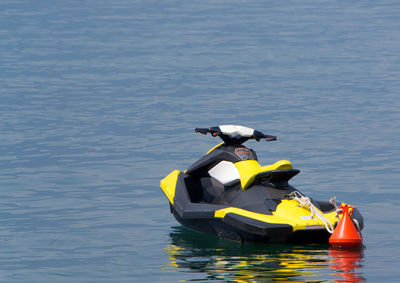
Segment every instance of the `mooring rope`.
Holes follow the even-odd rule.
[[[334,229],[332,224],[329,220],[325,218],[322,212],[316,207],[312,203],[310,198],[303,195],[298,191],[293,191],[286,196],[290,199],[296,200],[299,203],[301,207],[305,207],[309,209],[311,213],[310,217],[312,218],[316,217],[321,220],[324,224],[327,231],[331,234],[333,233]]]

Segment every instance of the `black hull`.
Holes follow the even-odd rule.
[[[325,229],[297,231],[293,232],[291,225],[277,224],[271,224],[262,222],[237,215],[227,215],[224,219],[216,218],[202,218],[198,219],[194,218],[185,219],[179,216],[179,215],[172,205],[171,207],[171,211],[177,221],[187,228],[196,231],[215,235],[224,240],[239,242],[250,242],[273,243],[307,244],[315,243],[316,244],[328,243],[330,235]]]
[[[215,217],[215,212],[230,206],[229,204],[215,204],[198,202],[202,194],[196,195],[203,189],[200,187],[196,187],[195,183],[191,183],[191,179],[186,173],[180,173],[177,179],[174,199],[173,204],[170,203],[172,213],[179,223],[188,228],[197,231],[217,235],[219,238],[232,241],[243,242],[282,243],[328,243],[330,235],[325,228],[301,230],[293,231],[293,226],[286,224],[275,224],[257,220],[252,218],[233,213],[227,213],[223,218]],[[259,206],[252,205],[252,209],[259,207],[258,213],[267,214],[273,214],[267,210],[262,211],[262,207],[266,207],[264,200],[267,198],[266,191],[273,191],[273,188],[267,187],[254,186],[237,196],[234,190],[229,191],[228,198],[233,191],[234,199],[230,207],[236,207],[234,201],[238,202],[239,208],[246,209],[245,203],[254,203],[259,199],[263,200]],[[315,202],[324,211],[334,211],[334,207],[329,202]],[[361,229],[363,228],[363,219],[357,208],[354,208],[352,217],[357,220]],[[285,193],[284,189],[280,190]]]

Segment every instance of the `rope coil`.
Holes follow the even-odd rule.
[[[290,199],[296,200],[299,203],[301,207],[304,207],[309,209],[311,213],[310,217],[313,218],[317,218],[322,221],[327,231],[331,234],[333,233],[334,229],[334,228],[331,222],[325,218],[322,212],[316,207],[312,203],[310,198],[303,195],[298,191],[293,191],[286,196]]]

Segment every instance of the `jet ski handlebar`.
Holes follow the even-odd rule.
[[[256,140],[259,141],[261,139],[265,139],[267,141],[275,141],[277,140],[277,136],[267,135],[255,130],[254,135]]]
[[[222,133],[218,127],[213,127],[209,128],[195,128],[195,132],[203,134],[205,134],[209,133],[214,136],[218,136]]]
[[[199,133],[204,134],[210,133],[213,137],[219,136],[225,143],[230,144],[240,144],[250,139],[254,139],[259,142],[261,139],[265,139],[267,141],[276,141],[277,137],[275,136],[263,134],[262,132],[247,127],[232,125],[222,125],[224,126],[219,126],[207,128],[195,128],[195,132]]]

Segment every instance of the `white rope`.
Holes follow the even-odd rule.
[[[327,231],[331,234],[332,234],[334,230],[333,226],[330,221],[327,220],[319,209],[314,206],[311,201],[309,197],[304,196],[298,191],[294,191],[290,193],[289,192],[288,197],[295,200],[299,203],[301,207],[305,207],[310,209],[311,214],[310,217],[312,218],[316,217],[321,220],[324,224]]]

